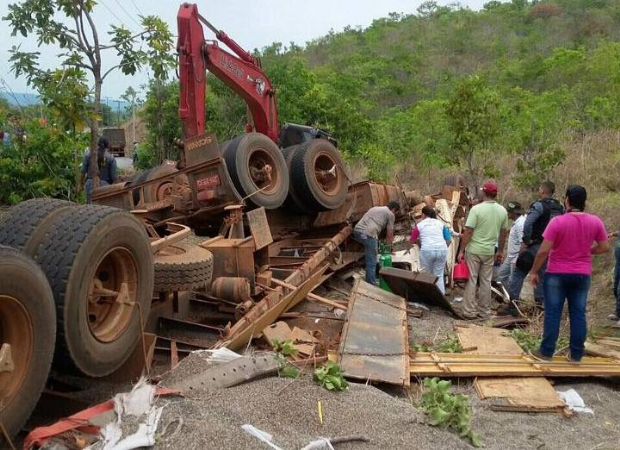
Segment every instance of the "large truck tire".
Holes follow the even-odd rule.
[[[6,220],[0,227],[0,244],[9,246],[22,251],[29,256],[33,257],[38,247],[45,235],[50,224],[54,222],[57,217],[70,208],[76,207],[77,204],[67,201],[48,198],[38,198],[25,201],[11,208],[9,212]]]
[[[206,288],[210,285],[213,271],[213,256],[211,252],[199,246],[184,241],[165,247],[154,255],[154,292],[169,291],[186,291],[194,289]]]
[[[143,191],[144,201],[147,203],[153,203],[164,199],[171,194],[173,185],[172,179],[165,179],[155,183],[150,184],[144,187]],[[170,175],[179,172],[174,161],[165,161],[160,165],[140,173],[131,184],[137,185],[166,175]],[[177,183],[189,183],[185,174],[178,175]],[[134,198],[134,203],[138,204],[140,197],[140,191],[136,190],[133,194]]]
[[[48,279],[53,292],[57,310],[58,331],[54,364],[60,367],[73,369],[92,377],[102,377],[115,371],[128,359],[141,336],[142,326],[149,314],[153,291],[153,259],[149,241],[144,226],[129,213],[115,208],[97,205],[86,205],[69,211],[51,225],[37,252],[37,258]]]
[[[222,151],[230,177],[236,189],[242,197],[248,197],[247,201],[254,205],[268,209],[274,209],[280,207],[286,199],[289,187],[289,175],[284,157],[276,144],[263,134],[252,132],[238,137],[226,143],[222,146]],[[269,173],[265,170],[267,166],[271,167]]]
[[[284,203],[284,207],[288,210],[302,214],[312,214],[313,212],[300,198],[295,189],[296,184],[294,180],[291,180],[287,197]],[[289,173],[289,177],[292,173],[292,160],[295,153],[302,144],[299,144],[282,149],[282,153],[285,159]]]
[[[345,202],[349,184],[344,164],[338,151],[331,142],[325,139],[314,139],[301,145],[294,150],[290,164],[291,168],[290,174],[293,185],[293,189],[299,201],[308,208],[314,211],[324,211],[338,208]]]
[[[4,370],[0,367],[0,421],[6,428],[10,436],[15,435],[27,420],[35,407],[44,388],[51,366],[56,334],[56,320],[53,296],[45,275],[32,259],[15,249],[0,246],[0,346],[7,343],[10,347],[10,355],[12,362],[12,370]],[[3,437],[0,433],[0,447],[3,448]]]

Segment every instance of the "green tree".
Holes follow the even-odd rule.
[[[446,107],[449,125],[452,132],[452,152],[448,157],[454,162],[465,166],[471,178],[475,182],[479,184],[483,175],[494,175],[493,159],[501,149],[494,146],[495,140],[500,130],[500,97],[497,91],[490,87],[484,78],[477,76],[472,76],[459,83]]]
[[[118,70],[127,75],[134,75],[143,65],[148,65],[157,79],[166,78],[170,67],[174,62],[171,52],[173,42],[171,34],[166,23],[154,16],[140,17],[142,30],[135,34],[123,26],[112,26],[108,34],[111,40],[107,43],[103,41],[92,14],[96,4],[96,0],[23,0],[8,6],[9,13],[2,19],[9,23],[13,36],[19,34],[28,39],[36,38],[39,47],[57,45],[61,50],[59,69],[42,69],[39,63],[40,52],[25,52],[15,45],[11,50],[10,62],[16,76],[25,75],[28,84],[40,92],[45,102],[50,102],[48,96],[56,90],[61,91],[61,85],[69,79],[74,91],[85,91],[92,94],[92,102],[85,96],[71,96],[69,101],[74,102],[71,109],[87,122],[91,131],[91,149],[95,149],[101,120],[101,93],[104,80],[113,71]],[[120,58],[120,63],[105,70],[103,52],[115,52]],[[91,170],[97,186],[98,181],[96,152],[92,151]],[[144,42],[147,47],[138,46],[137,42]],[[91,82],[86,81],[89,74]],[[58,20],[61,16],[67,20]]]

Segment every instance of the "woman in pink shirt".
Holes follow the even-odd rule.
[[[535,286],[540,282],[538,272],[548,257],[547,270],[544,279],[545,309],[543,337],[539,351],[534,356],[547,360],[551,360],[556,348],[564,302],[568,302],[570,326],[570,350],[569,361],[578,363],[584,355],[584,345],[587,333],[586,306],[589,289],[591,284],[592,266],[592,256],[607,252],[609,248],[607,233],[601,219],[594,215],[584,213],[587,195],[585,188],[578,185],[568,186],[565,199],[566,214],[552,218],[543,234],[543,242],[536,256],[530,275],[531,283]]]

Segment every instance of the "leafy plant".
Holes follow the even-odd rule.
[[[482,443],[479,435],[472,430],[471,423],[471,417],[472,413],[468,396],[461,394],[453,394],[451,391],[451,382],[437,378],[426,379],[424,381],[425,391],[422,396],[422,409],[430,418],[430,425],[445,428],[451,428],[456,430],[461,437],[469,439],[472,445],[476,447],[481,447]]]
[[[449,335],[446,339],[438,343],[433,343],[428,341],[424,341],[418,344],[413,344],[413,349],[417,352],[429,352],[452,353],[461,353],[463,349],[458,339],[455,335]]]
[[[300,374],[300,370],[289,362],[287,358],[294,357],[298,354],[298,350],[294,346],[293,340],[283,340],[285,341],[274,340],[273,349],[276,353],[276,357],[279,366],[278,371],[279,376],[287,378],[298,378]]]
[[[343,376],[341,367],[337,364],[330,361],[322,367],[315,369],[314,376],[314,380],[321,386],[330,391],[345,391],[348,387],[348,383]]]
[[[542,339],[539,335],[536,335],[526,330],[516,328],[511,331],[510,335],[520,346],[523,350],[527,352],[531,352],[539,350]],[[565,337],[560,337],[557,342],[557,349],[563,349],[567,347],[569,343],[568,339]]]
[[[273,350],[277,353],[285,357],[294,357],[298,355],[298,350],[294,346],[294,342],[290,339],[282,341],[275,339],[273,345]]]

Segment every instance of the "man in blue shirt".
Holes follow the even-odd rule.
[[[564,213],[564,209],[562,205],[558,200],[554,198],[555,186],[553,182],[549,181],[544,181],[540,186],[538,191],[539,199],[531,205],[523,226],[523,235],[521,248],[519,256],[516,262],[515,268],[510,277],[507,288],[511,301],[518,301],[520,297],[523,283],[532,265],[537,252],[543,240],[543,233],[547,225],[552,218]],[[544,305],[544,295],[542,287],[542,282],[535,289],[534,296],[537,304]],[[542,280],[547,265],[543,265],[540,270],[539,275]]]

